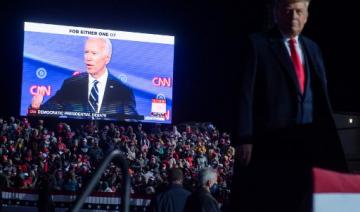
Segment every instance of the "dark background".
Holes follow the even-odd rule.
[[[23,22],[27,21],[129,31],[175,35],[174,99],[173,116],[174,124],[189,121],[208,121],[213,122],[221,128],[228,128],[235,118],[232,107],[237,93],[232,87],[236,81],[233,76],[238,70],[236,59],[242,49],[238,44],[241,36],[253,32],[267,29],[271,24],[270,0],[250,0],[227,3],[212,3],[208,1],[124,1],[114,0],[88,1],[65,0],[59,1],[18,1],[0,2],[1,37],[0,50],[1,77],[0,81],[1,91],[0,116],[18,115],[21,85],[23,28]],[[310,7],[310,16],[304,34],[316,41],[322,49],[328,73],[328,83],[330,96],[334,111],[339,112],[360,112],[359,94],[360,88],[357,77],[359,57],[359,42],[355,33],[358,29],[357,7],[349,3],[313,0]]]

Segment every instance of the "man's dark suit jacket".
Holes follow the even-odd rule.
[[[251,35],[246,47],[246,55],[243,55],[243,65],[240,70],[239,82],[239,126],[238,130],[240,143],[253,143],[255,157],[257,156],[256,151],[261,150],[263,146],[266,149],[265,156],[268,157],[266,153],[272,146],[276,146],[271,150],[287,152],[283,148],[293,148],[291,141],[300,137],[296,133],[300,134],[306,141],[312,140],[313,143],[309,142],[306,146],[301,147],[295,146],[295,148],[302,148],[319,150],[323,152],[313,152],[309,154],[316,154],[319,159],[326,157],[326,161],[320,161],[327,164],[314,164],[337,170],[345,170],[345,163],[341,145],[339,138],[337,134],[327,91],[327,83],[325,73],[325,69],[322,57],[319,47],[311,40],[301,35],[299,37],[299,41],[307,64],[309,68],[310,74],[306,79],[311,81],[313,96],[313,124],[304,127],[297,125],[297,114],[301,97],[296,75],[291,59],[283,41],[283,37],[276,28],[266,33],[260,33]]]
[[[82,73],[67,79],[63,82],[62,86],[56,93],[56,94],[43,104],[39,109],[50,110],[57,110],[77,112],[91,112],[91,108],[88,101],[88,73]],[[133,91],[114,76],[109,73],[106,86],[102,104],[101,106],[100,113],[104,113],[110,116],[113,115],[137,115],[135,99],[134,96]]]
[[[277,28],[265,33],[252,34],[246,43],[240,48],[245,54],[241,55],[241,65],[237,79],[237,89],[239,93],[238,110],[238,144],[253,144],[252,158],[247,168],[235,163],[235,168],[231,203],[233,211],[295,211],[301,207],[308,209],[311,201],[308,194],[312,193],[311,186],[311,168],[315,166],[340,171],[346,171],[347,167],[340,140],[336,131],[328,96],[324,64],[319,47],[311,40],[301,35],[299,39],[308,73],[305,80],[311,80],[313,121],[311,124],[300,125],[297,116],[302,96],[300,92],[293,64],[285,45],[281,34]]]
[[[221,211],[219,207],[219,205],[216,199],[212,196],[210,192],[201,187],[200,187],[191,194],[187,199],[184,211],[189,212],[219,212]]]
[[[174,184],[170,184],[170,185],[167,190],[155,196],[152,200],[150,205],[151,209],[151,211],[156,212],[183,212],[184,210],[186,201],[188,197],[191,193],[185,189],[180,185]]]

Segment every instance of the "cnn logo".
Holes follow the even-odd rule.
[[[152,81],[153,85],[159,87],[171,87],[171,78],[169,77],[154,77]]]
[[[50,85],[46,86],[44,86],[34,85],[30,87],[30,92],[32,96],[41,94],[41,91],[44,91],[44,95],[49,96],[51,95],[51,87]]]

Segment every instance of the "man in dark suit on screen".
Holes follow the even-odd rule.
[[[337,134],[328,97],[324,63],[319,47],[311,40],[300,34],[307,21],[310,0],[275,0],[273,11],[276,23],[276,27],[266,33],[258,33],[250,35],[248,41],[243,47],[245,53],[242,57],[243,61],[238,77],[240,87],[236,90],[240,93],[239,98],[238,136],[236,146],[237,162],[235,166],[235,174],[231,200],[233,211],[297,211],[302,210],[309,200],[307,194],[311,193],[311,167],[315,166],[340,171],[347,171],[346,163],[339,138]]]
[[[33,97],[31,107],[37,109],[79,112],[104,113],[108,115],[128,115],[130,116],[137,115],[135,99],[134,96],[133,91],[114,76],[110,74],[106,66],[110,62],[112,51],[112,46],[110,40],[106,38],[91,37],[86,40],[84,51],[84,62],[88,73],[82,73],[69,78],[64,81],[61,88],[49,100],[42,104],[43,98],[45,91],[41,90]]]

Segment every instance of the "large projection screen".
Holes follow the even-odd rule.
[[[163,123],[171,123],[172,117],[174,47],[175,36],[141,33],[49,24],[24,22],[24,41],[21,104],[20,115],[80,119],[112,120]]]

